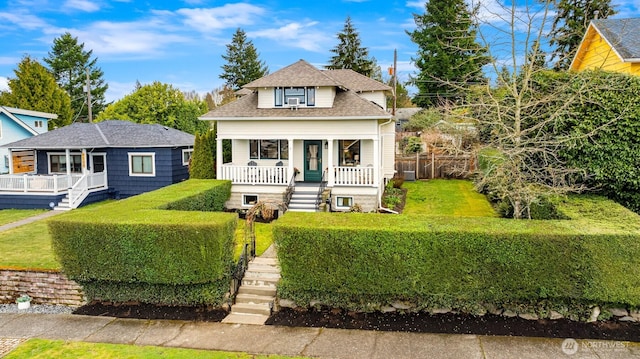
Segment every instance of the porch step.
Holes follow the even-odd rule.
[[[293,212],[316,212],[316,201],[318,196],[319,186],[314,184],[312,185],[300,185],[296,185],[287,209]]]

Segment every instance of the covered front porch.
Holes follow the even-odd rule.
[[[223,140],[232,140],[232,162],[217,161],[217,179],[231,180],[233,184],[244,185],[262,185],[285,186],[293,185],[297,182],[324,183],[328,187],[350,186],[363,187],[379,187],[380,183],[380,149],[376,138],[349,139],[328,138],[324,139],[299,139],[295,138],[279,139],[217,139],[217,158],[223,158]]]

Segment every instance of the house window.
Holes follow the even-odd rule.
[[[49,173],[67,173],[67,159],[65,154],[61,154],[49,153]],[[71,173],[82,173],[82,158],[81,154],[71,154],[69,157],[71,163],[69,168]]]
[[[339,148],[340,164],[343,166],[354,166],[360,164],[361,158],[360,140],[339,140]]]
[[[254,194],[243,194],[243,201],[242,199],[243,206],[251,206],[255,205],[258,201],[258,195]]]
[[[43,126],[43,121],[41,120],[36,120],[34,123],[35,128],[42,128]]]
[[[289,104],[289,99],[297,99],[299,105],[305,104],[308,106],[315,106],[315,87],[290,87],[286,88],[278,87],[274,89],[275,102],[274,103],[276,107],[281,107],[284,105]]]
[[[250,140],[250,159],[288,159],[288,140]]]
[[[129,153],[129,176],[155,176],[155,153]]]
[[[337,197],[336,200],[336,207],[339,208],[351,208],[353,205],[353,197]]]
[[[306,101],[307,106],[315,106],[315,89],[314,87],[311,87],[307,88],[307,103]]]
[[[189,164],[189,162],[193,154],[193,149],[183,149],[182,152],[182,161],[184,166],[190,165]]]

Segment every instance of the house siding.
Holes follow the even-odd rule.
[[[54,206],[63,199],[67,194],[51,195],[18,194],[13,195],[11,194],[2,194],[0,197],[0,209],[31,209],[40,208],[47,209],[51,208],[49,203],[54,203]]]
[[[574,70],[581,71],[591,69],[600,69],[605,71],[609,71],[636,75],[640,75],[640,64],[625,62],[619,57],[611,47],[598,32],[590,28],[587,38],[577,57],[576,61],[571,68]]]
[[[384,92],[380,91],[375,91],[371,92],[367,92],[359,93],[360,96],[365,99],[373,102],[377,104],[383,108],[386,112],[387,107],[386,106],[386,96]]]
[[[335,97],[335,89],[332,87],[316,87],[315,102],[314,108],[329,108],[333,106],[333,101]],[[275,108],[275,95],[274,88],[262,88],[258,89],[258,108]]]

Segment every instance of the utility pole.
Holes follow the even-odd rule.
[[[87,96],[88,116],[88,122],[92,124],[92,102],[91,95],[90,74],[90,70],[87,66],[86,71],[86,88]]]

